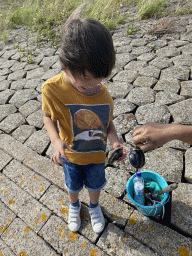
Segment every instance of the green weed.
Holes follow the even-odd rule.
[[[5,44],[7,44],[9,40],[9,34],[7,30],[5,30],[3,31],[1,37],[2,35],[2,39]]]
[[[157,17],[157,15],[163,11],[165,6],[166,6],[165,1],[166,0],[141,0],[138,5],[137,11],[138,17],[138,18],[143,19],[151,18],[153,17]]]
[[[127,35],[129,35],[139,30],[139,27],[133,27],[132,25],[128,25],[127,30]]]

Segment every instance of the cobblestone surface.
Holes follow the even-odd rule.
[[[79,194],[82,204],[81,214],[82,225],[78,233],[68,231],[67,223],[69,199],[64,186],[64,177],[62,168],[50,163],[49,159],[53,149],[42,121],[41,100],[41,85],[47,79],[61,72],[57,51],[46,44],[36,49],[32,34],[29,39],[30,45],[34,55],[32,64],[28,64],[26,60],[19,62],[20,53],[15,49],[13,40],[6,46],[0,41],[0,228],[0,255],[93,255],[115,255],[119,256],[128,255],[172,255],[177,256],[192,255],[192,173],[191,169],[192,161],[192,151],[189,144],[176,141],[170,142],[158,149],[145,153],[146,163],[143,169],[155,171],[163,176],[168,183],[175,182],[179,183],[178,189],[171,194],[163,219],[157,217],[151,218],[145,216],[138,212],[127,196],[125,187],[128,179],[136,171],[130,165],[127,158],[125,166],[118,162],[112,167],[106,166],[106,177],[108,182],[101,192],[100,203],[105,217],[106,225],[102,235],[95,234],[92,230],[88,209],[89,200],[88,193],[85,189]],[[172,17],[174,25],[171,32],[160,36],[145,33],[158,21],[153,20],[133,21],[133,26],[139,26],[140,30],[131,35],[126,36],[127,23],[118,26],[116,30],[112,31],[114,44],[116,49],[116,65],[110,77],[103,82],[114,99],[114,122],[119,136],[127,145],[132,144],[132,130],[137,126],[147,122],[173,123],[192,124],[192,15]],[[25,40],[28,32],[26,27],[18,27],[10,32],[11,38],[15,38],[18,44],[25,46]],[[130,10],[130,17],[135,18],[135,8]],[[106,148],[111,149],[109,143]]]

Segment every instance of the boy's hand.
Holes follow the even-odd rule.
[[[118,142],[117,142],[113,144],[111,150],[115,149],[116,148],[121,147],[122,149],[122,153],[123,153],[122,157],[121,157],[116,161],[121,161],[124,165],[125,163],[125,161],[124,160],[126,156],[130,154],[130,153],[127,152],[129,149],[127,146],[122,143]]]
[[[69,160],[65,152],[65,149],[68,149],[70,151],[74,152],[74,151],[67,143],[60,139],[56,140],[53,144],[54,148],[54,153],[51,157],[51,163],[53,162],[58,165],[62,165],[63,166],[64,164],[60,158],[61,157],[63,157],[66,161],[70,161]]]

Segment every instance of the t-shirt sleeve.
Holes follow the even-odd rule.
[[[54,122],[58,120],[59,120],[58,111],[57,113],[56,107],[53,101],[54,100],[49,99],[51,98],[49,97],[42,91],[42,110],[47,114],[51,116],[52,121],[54,121]]]

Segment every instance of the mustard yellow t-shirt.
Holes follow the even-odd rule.
[[[52,120],[59,122],[59,132],[60,138],[73,148],[72,149],[76,152],[72,152],[66,149],[65,151],[68,157],[70,162],[81,165],[86,165],[92,163],[102,163],[105,161],[106,153],[105,155],[107,139],[107,127],[113,118],[113,101],[109,93],[103,84],[101,92],[91,96],[87,96],[79,92],[66,82],[64,76],[64,72],[61,73],[46,81],[42,86],[42,110],[46,113],[50,115]]]

